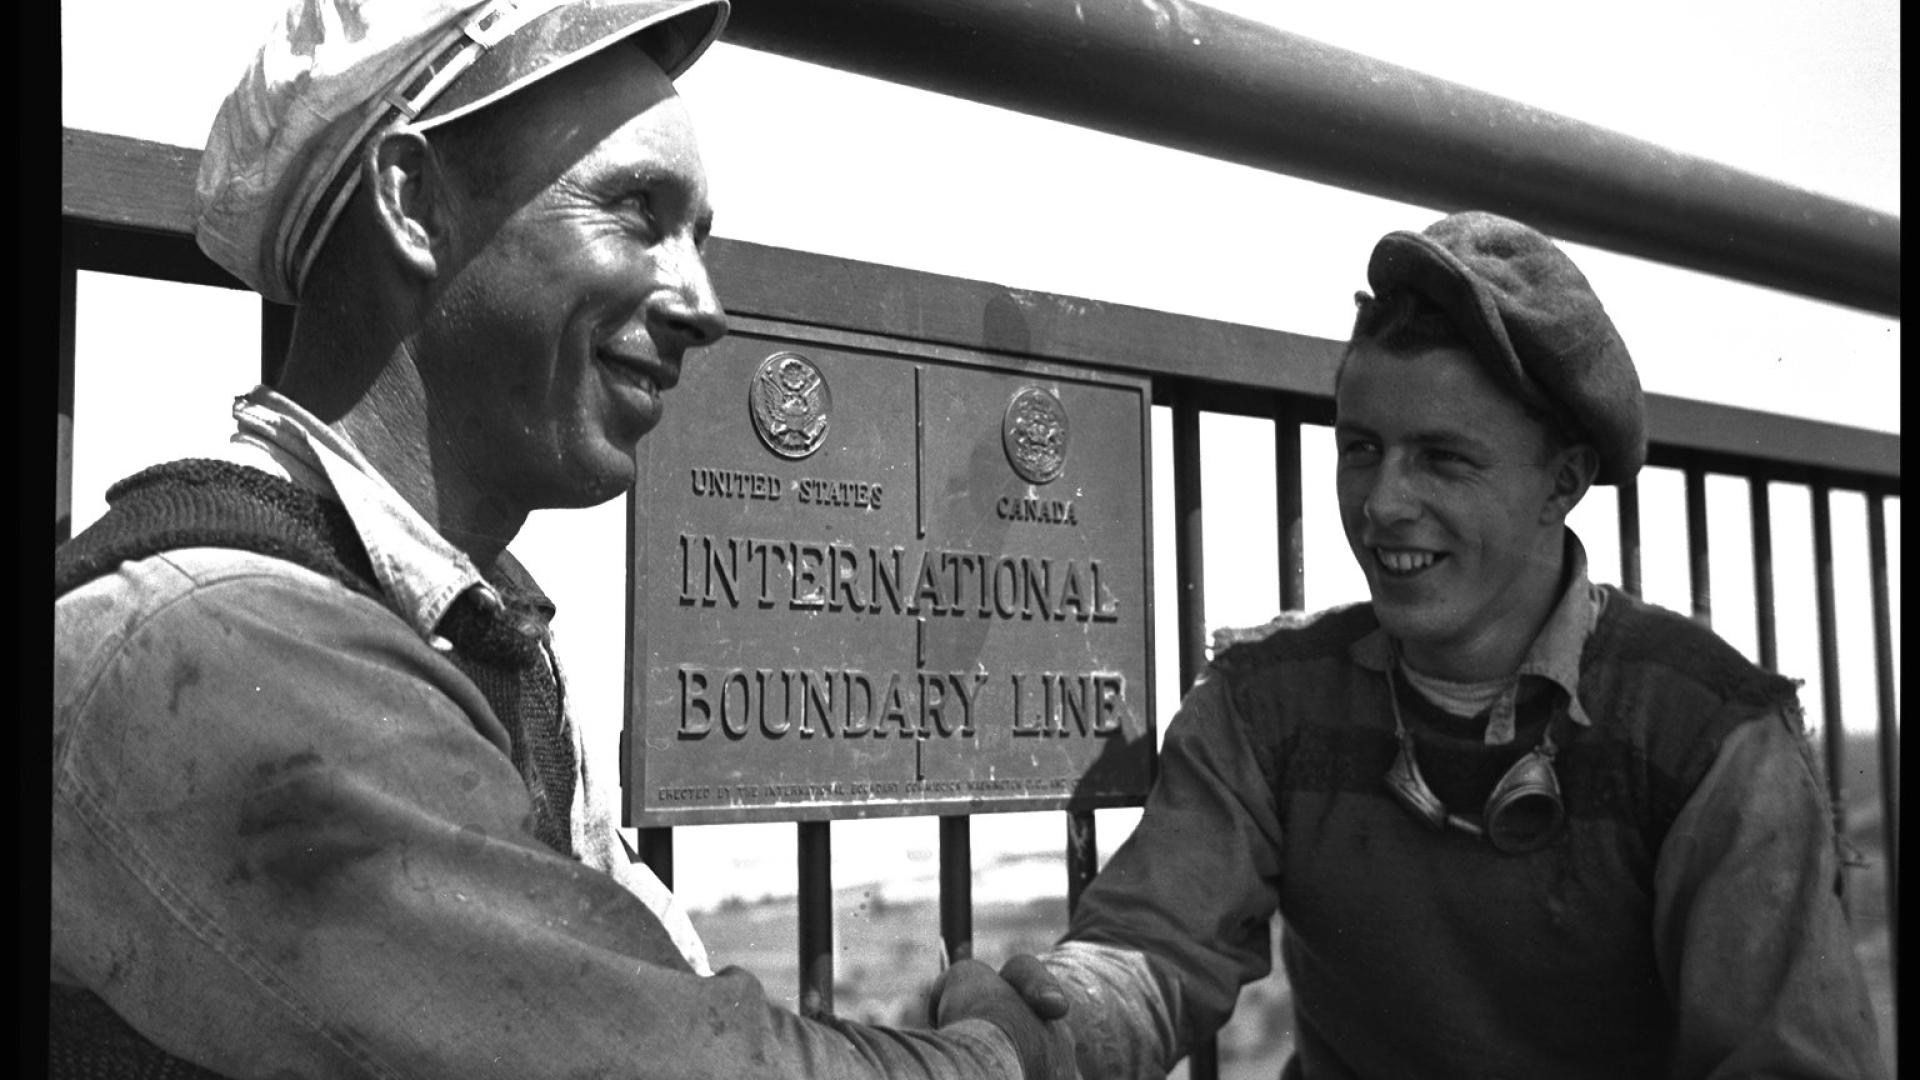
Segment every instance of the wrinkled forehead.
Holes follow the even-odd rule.
[[[447,124],[470,126],[478,124],[510,125],[534,122],[569,126],[568,113],[577,113],[579,121],[620,115],[635,116],[660,102],[677,96],[671,77],[636,36],[597,51],[535,79],[516,82],[511,87],[469,103],[446,110],[436,108],[403,125],[413,130],[429,132]]]
[[[509,183],[514,190],[493,192],[500,196],[526,196],[587,161],[604,170],[669,171],[704,195],[705,179],[689,114],[665,72],[643,50],[622,46],[581,61],[483,109],[427,131],[430,141],[459,146],[458,161],[497,184]]]

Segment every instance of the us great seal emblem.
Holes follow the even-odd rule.
[[[1019,475],[1031,483],[1045,484],[1059,477],[1063,471],[1068,447],[1068,420],[1066,411],[1056,395],[1043,387],[1028,385],[1017,389],[1010,398],[1003,423],[1003,445],[1010,464]]]
[[[756,431],[765,445],[777,455],[791,459],[804,458],[816,451],[822,443],[828,428],[831,400],[827,384],[818,367],[804,356],[791,352],[778,352],[763,360],[749,386],[749,407]]]

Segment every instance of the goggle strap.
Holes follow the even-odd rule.
[[[1405,724],[1398,701],[1394,670],[1391,665],[1387,672],[1389,699],[1394,718],[1398,748],[1395,759],[1385,779],[1386,785],[1395,798],[1417,818],[1438,831],[1450,826],[1470,835],[1491,838],[1486,827],[1450,811],[1433,792],[1420,770],[1412,736]],[[1512,791],[1544,767],[1544,791],[1537,793],[1552,799],[1555,806],[1554,822],[1556,826],[1564,813],[1559,794],[1558,778],[1551,765],[1556,752],[1549,724],[1540,744],[1514,762],[1490,792],[1482,818],[1492,822],[1498,805],[1510,796]]]

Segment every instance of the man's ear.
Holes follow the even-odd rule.
[[[1599,459],[1597,450],[1589,444],[1575,443],[1560,450],[1554,469],[1553,488],[1542,510],[1542,524],[1561,524],[1583,498],[1590,488],[1599,470]]]
[[[425,281],[437,276],[446,255],[452,218],[446,172],[422,133],[401,128],[378,135],[362,159],[363,183],[371,195],[377,232],[406,270]]]

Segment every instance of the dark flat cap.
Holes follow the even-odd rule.
[[[1484,364],[1520,399],[1572,428],[1571,434],[1591,442],[1600,453],[1599,484],[1621,484],[1631,481],[1646,459],[1644,396],[1629,352],[1590,285],[1571,259],[1540,232],[1516,221],[1485,212],[1467,211],[1447,216],[1421,232],[1395,231],[1380,239],[1369,261],[1368,281],[1376,297],[1407,288],[1434,302],[1454,320]]]

